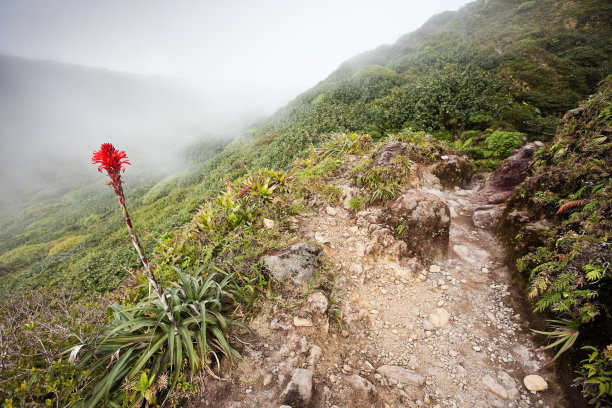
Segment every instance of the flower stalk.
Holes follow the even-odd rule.
[[[118,198],[122,214],[126,223],[130,237],[148,276],[149,280],[163,307],[170,321],[174,323],[174,319],[164,296],[160,289],[159,285],[151,270],[148,260],[136,235],[128,212],[125,203],[125,199],[122,186],[121,171],[125,171],[124,164],[130,164],[127,158],[125,151],[118,151],[111,143],[105,143],[101,145],[100,150],[94,152],[92,158],[92,164],[99,164],[98,171],[101,172],[106,171],[112,182],[106,183],[111,186]]]

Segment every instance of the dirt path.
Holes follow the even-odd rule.
[[[366,255],[375,225],[368,223],[369,213],[363,212],[352,218],[346,209],[331,208],[308,220],[304,228],[325,244],[327,257],[338,267],[342,302],[341,306],[348,336],[338,341],[319,365],[319,373],[330,382],[334,395],[351,394],[343,377],[357,372],[376,385],[378,397],[373,406],[502,407],[564,407],[563,394],[554,380],[552,369],[546,367],[547,357],[534,346],[530,335],[521,328],[522,317],[517,312],[509,289],[510,273],[503,264],[503,251],[492,233],[472,226],[471,215],[477,205],[471,202],[472,190],[429,190],[449,205],[452,217],[448,258],[434,264],[424,273],[414,276],[407,273],[385,252],[376,257]],[[523,384],[524,376],[536,373],[548,380],[549,391],[531,394]],[[402,383],[399,373],[395,378],[379,373],[381,365],[396,366],[408,369],[406,383]],[[338,406],[351,406],[346,398],[340,398]]]
[[[338,278],[332,300],[337,302],[327,316],[303,324],[293,320],[289,309],[276,307],[250,324],[256,335],[244,351],[246,358],[238,364],[232,375],[233,381],[208,385],[200,402],[192,406],[236,407],[281,407],[281,395],[295,369],[311,370],[313,386],[311,407],[433,407],[538,407],[561,408],[566,406],[549,358],[534,345],[531,334],[521,325],[527,317],[518,314],[519,304],[509,289],[511,281],[510,273],[503,263],[503,249],[490,232],[472,226],[472,212],[479,207],[471,199],[476,190],[445,190],[429,187],[424,190],[436,195],[449,206],[451,214],[450,240],[447,258],[437,261],[426,270],[402,267],[397,258],[397,242],[384,226],[377,224],[376,209],[355,214],[343,208],[322,208],[312,216],[301,219],[298,234],[302,240],[317,241],[324,249],[325,258]],[[529,392],[523,383],[524,376],[537,373],[547,381],[549,390],[536,393]]]

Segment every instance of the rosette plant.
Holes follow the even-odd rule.
[[[166,300],[160,290],[159,285],[150,268],[149,262],[133,229],[132,222],[126,207],[121,178],[121,172],[125,171],[124,164],[131,164],[128,160],[125,151],[119,151],[111,143],[103,143],[99,150],[93,152],[92,161],[93,164],[99,164],[98,171],[101,172],[105,171],[111,180],[108,184],[113,190],[118,198],[121,210],[134,246],[142,262],[151,284],[170,320],[172,320],[172,315]]]
[[[99,406],[110,407],[140,407],[145,400],[148,405],[158,404],[158,397],[168,398],[180,380],[188,373],[192,375],[202,368],[214,376],[210,366],[215,363],[219,364],[219,355],[225,355],[232,363],[232,358],[240,355],[227,341],[235,325],[246,327],[235,319],[239,307],[235,297],[238,293],[232,290],[232,275],[212,266],[201,268],[192,274],[186,273],[175,267],[179,281],[164,288],[159,285],[152,272],[149,263],[135,234],[125,204],[121,176],[125,164],[130,164],[124,151],[119,151],[107,143],[94,153],[92,162],[99,165],[99,171],[106,171],[111,180],[109,184],[117,196],[131,237],[156,294],[131,307],[114,304],[108,308],[109,323],[91,336],[87,341],[68,350],[72,362],[82,371],[89,373],[83,388],[84,399],[76,405],[91,408]]]

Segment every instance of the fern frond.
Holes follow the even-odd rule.
[[[529,297],[533,299],[541,295],[548,287],[549,282],[547,278],[545,276],[544,278],[540,277],[535,280],[532,284],[531,289],[529,293]]]
[[[549,308],[562,300],[562,293],[550,291],[545,291],[547,292],[542,293],[541,297],[536,303],[535,311],[541,312]]]

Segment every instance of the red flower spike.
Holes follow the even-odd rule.
[[[92,158],[92,164],[101,164],[98,168],[99,173],[105,170],[112,181],[109,184],[121,199],[123,195],[121,184],[123,183],[120,174],[121,170],[125,171],[124,164],[130,164],[127,158],[125,151],[118,151],[111,143],[105,143],[101,145],[100,150],[94,152]]]
[[[122,213],[135,248],[142,262],[151,283],[167,314],[169,320],[174,323],[174,318],[168,305],[165,296],[162,292],[159,285],[152,272],[146,256],[138,239],[133,229],[132,223],[125,204],[125,199],[121,183],[122,183],[120,174],[121,170],[125,171],[124,165],[129,163],[125,151],[118,151],[111,143],[103,143],[98,151],[94,151],[92,158],[92,164],[100,164],[97,171],[105,170],[112,181],[108,184],[111,186],[118,198]]]
[[[125,151],[118,151],[111,143],[105,143],[101,145],[100,150],[94,152],[92,158],[92,164],[100,164],[98,171],[106,170],[109,175],[114,174],[118,174],[121,170],[125,171],[124,164],[131,164],[127,159]]]

